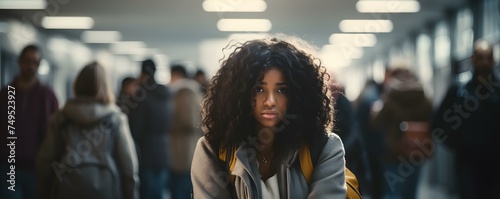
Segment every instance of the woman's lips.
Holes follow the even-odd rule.
[[[277,115],[279,114],[275,113],[263,113],[262,116],[263,117],[267,119],[273,119],[277,118]]]

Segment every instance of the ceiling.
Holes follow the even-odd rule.
[[[344,19],[377,19],[390,18],[394,24],[394,30],[390,33],[383,33],[377,34],[377,46],[365,48],[365,57],[369,57],[406,36],[414,31],[420,30],[427,24],[442,18],[446,10],[453,9],[463,6],[466,0],[420,0],[421,7],[420,12],[408,14],[361,14],[356,11],[355,6],[356,0],[266,0],[267,10],[261,13],[207,13],[202,8],[202,0],[140,0],[50,0],[48,4],[59,2],[57,6],[47,8],[46,13],[57,16],[89,16],[94,18],[95,24],[93,30],[116,30],[122,32],[122,40],[131,41],[143,41],[151,48],[156,48],[173,59],[197,59],[197,43],[207,39],[226,38],[230,33],[217,31],[216,22],[222,18],[268,18],[272,23],[271,33],[279,33],[293,34],[310,41],[320,47],[328,43],[328,39],[331,34],[340,32],[338,26],[339,22]],[[5,10],[0,10],[1,14],[8,16],[33,18],[37,11]],[[71,37],[80,38],[81,30],[47,30],[48,33],[62,33]],[[243,0],[226,0],[230,3],[236,3]],[[178,49],[184,49],[183,54],[178,53]],[[184,53],[192,50],[192,54]]]

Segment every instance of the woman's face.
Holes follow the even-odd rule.
[[[287,90],[287,83],[284,75],[281,70],[276,68],[272,68],[265,72],[263,78],[255,87],[255,100],[253,104],[253,116],[258,122],[262,127],[274,127],[280,123],[281,119],[285,116],[288,103]]]
[[[137,88],[136,81],[132,81],[128,82],[125,86],[125,94],[130,95],[134,95],[137,90]]]

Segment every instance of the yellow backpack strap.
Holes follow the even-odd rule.
[[[224,162],[226,161],[226,150],[221,148],[219,151],[219,159]]]
[[[313,171],[313,166],[310,151],[309,145],[302,145],[302,146],[299,151],[300,164],[303,175],[306,180],[307,183],[309,184],[311,180],[311,178]]]
[[[300,164],[303,175],[306,180],[307,183],[310,184],[313,171],[314,168],[311,157],[310,149],[309,145],[302,145],[302,146],[299,151]],[[362,196],[359,191],[359,184],[357,179],[355,175],[346,167],[344,167],[345,173],[345,177],[347,189],[347,193],[346,198],[349,199],[360,199],[363,197]]]
[[[354,173],[352,173],[346,166],[345,169],[345,176],[347,188],[347,199],[361,199],[362,197],[362,196],[359,191],[359,184],[357,179]]]
[[[234,168],[236,162],[236,158],[235,154],[236,150],[236,146],[232,146],[231,149],[232,150],[227,151],[224,149],[223,148],[219,149],[219,159],[227,164],[229,169],[228,172],[228,173],[230,177],[231,183],[234,184],[235,178],[235,176],[231,174]],[[225,161],[229,158],[229,162]]]

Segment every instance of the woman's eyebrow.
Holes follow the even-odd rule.
[[[275,85],[280,86],[285,86],[288,84],[285,82],[278,82],[276,83],[275,84]],[[258,85],[267,85],[267,82],[265,82],[261,81],[261,83],[260,81]]]

